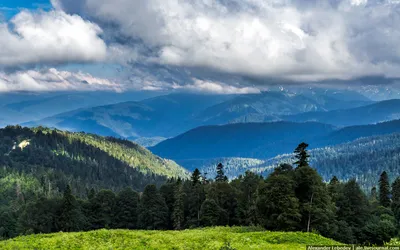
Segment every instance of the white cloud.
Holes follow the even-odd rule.
[[[11,26],[6,23],[0,23],[0,66],[7,67],[14,67],[28,65],[52,63],[56,64],[60,63],[101,61],[106,58],[107,50],[107,46],[99,36],[103,30],[96,24],[83,20],[79,15],[69,15],[61,11],[40,12],[35,13],[25,10],[16,15],[10,22]]]
[[[260,89],[253,87],[247,87],[233,86],[225,84],[226,83],[216,82],[206,81],[198,79],[193,79],[193,83],[185,85],[181,85],[175,84],[171,85],[172,89],[187,90],[185,91],[200,92],[218,94],[243,94],[256,93],[260,93]]]
[[[0,92],[25,91],[51,91],[84,90],[90,91],[93,90],[105,90],[120,91],[124,90],[123,86],[113,81],[106,79],[96,78],[89,74],[80,72],[76,73],[65,71],[59,71],[51,67],[50,69],[42,70],[41,71],[31,70],[15,72],[11,74],[7,74],[3,72],[0,72]]]
[[[305,81],[333,78],[346,79],[365,75],[380,74],[387,76],[400,76],[398,69],[400,62],[400,14],[399,6],[396,1],[366,0],[349,0],[335,1],[317,0],[313,1],[297,0],[278,1],[274,0],[237,0],[225,1],[191,0],[53,0],[54,7],[69,12],[78,13],[105,23],[115,24],[120,28],[118,34],[143,43],[154,52],[147,57],[148,61],[165,65],[192,67],[204,67],[222,72],[259,77],[279,77]],[[136,55],[132,58],[143,58]]]

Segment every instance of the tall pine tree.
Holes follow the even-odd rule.
[[[150,230],[159,230],[167,228],[168,220],[168,208],[163,197],[159,193],[155,185],[147,185],[140,200],[139,213],[139,217],[138,224],[140,228]]]
[[[139,197],[138,193],[134,191],[129,187],[119,192],[117,196],[115,212],[114,224],[116,228],[131,229],[137,229],[138,209]]]
[[[384,170],[380,176],[379,183],[379,204],[385,207],[390,207],[391,202],[390,195],[390,188],[389,179],[387,174]]]
[[[175,200],[173,208],[172,219],[173,223],[173,227],[175,230],[179,230],[183,229],[184,225],[184,197],[185,193],[183,191],[183,187],[180,183],[176,186],[174,196]]]
[[[217,176],[216,174],[215,181],[218,182],[227,182],[228,180],[227,176],[225,176],[224,171],[224,167],[222,163],[219,163],[216,168]]]
[[[294,152],[296,160],[297,161],[293,164],[297,165],[297,167],[300,167],[309,166],[308,160],[310,156],[307,151],[307,148],[309,145],[303,142],[302,143],[298,145]]]

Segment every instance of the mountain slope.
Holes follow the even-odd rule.
[[[83,108],[87,108],[95,106],[118,103],[125,101],[139,101],[161,93],[141,92],[127,92],[123,93],[109,92],[99,92],[76,92],[54,93],[35,94],[25,93],[20,93],[4,94],[0,95],[4,100],[0,101],[0,126],[3,126],[11,124],[18,124],[41,119],[61,113]]]
[[[141,190],[149,183],[162,183],[169,177],[188,177],[187,172],[173,161],[163,159],[152,154],[147,150],[132,142],[113,138],[107,138],[89,134],[63,132],[63,131],[38,128],[31,129],[18,127],[8,127],[0,130],[0,164],[1,168],[0,175],[2,179],[0,186],[14,179],[19,180],[23,183],[31,183],[36,188],[30,188],[32,192],[56,193],[60,190],[64,190],[69,183],[78,194],[85,195],[89,188],[108,188],[116,190],[129,186],[137,190]]]
[[[230,96],[223,96],[215,95],[209,96],[197,94],[171,94],[166,96],[161,96],[144,100],[140,102],[127,102],[76,110],[70,112],[59,114],[36,122],[25,124],[29,126],[36,126],[40,125],[74,131],[83,131],[108,136],[118,136],[131,139],[136,139],[142,137],[153,137],[157,136],[166,137],[174,136],[187,130],[193,127],[189,120],[192,116],[210,105],[227,100]]]
[[[273,91],[263,92],[259,94],[254,94],[242,95],[222,103],[209,107],[196,117],[200,124],[207,125],[211,125],[232,123],[255,122],[263,122],[281,120],[281,116],[289,115],[312,111],[325,111],[344,108],[353,108],[371,103],[371,101],[361,95],[347,92],[334,92],[327,90],[317,89],[313,89],[308,91],[303,91],[299,93],[291,91]]]
[[[328,134],[334,130],[334,126],[317,123],[303,123],[281,122],[274,122],[272,123],[248,123],[232,124],[220,126],[208,126],[196,128],[174,138],[166,140],[150,148],[151,151],[162,156],[177,160],[188,159],[199,159],[223,157],[269,158],[284,152],[292,152],[293,146],[303,141],[311,141]]]
[[[337,130],[334,126],[312,122],[301,123],[287,122],[259,123],[249,123],[233,124],[218,126],[208,126],[196,128],[178,136],[164,141],[150,148],[151,151],[164,157],[176,160],[186,160],[218,158],[234,157],[264,159],[280,154],[288,153],[292,152],[293,148],[301,142],[304,141],[310,144],[312,148],[334,145],[352,141],[358,138],[400,132],[400,120],[386,122],[370,125],[355,126],[347,127]]]
[[[363,125],[392,120],[396,119],[400,119],[400,99],[391,100],[383,101],[365,106],[350,109],[346,109],[336,110],[325,112],[310,112],[294,115],[282,117],[282,119],[297,122],[301,122],[312,121],[330,124],[337,126],[342,126]]]

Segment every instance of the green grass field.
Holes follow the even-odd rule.
[[[53,234],[24,236],[9,240],[0,242],[0,250],[10,249],[14,250],[19,249],[105,249],[147,249],[199,249],[203,250],[210,249],[274,249],[295,250],[306,249],[306,245],[338,245],[339,243],[315,234],[295,232],[278,232],[260,231],[253,228],[239,227],[230,228],[228,227],[211,228],[179,231],[157,231],[113,230],[101,230],[88,232],[72,233],[57,233]],[[221,248],[229,245],[230,247]]]

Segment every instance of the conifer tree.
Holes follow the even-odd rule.
[[[192,176],[192,178],[190,184],[187,188],[187,206],[188,212],[186,222],[187,220],[187,227],[196,227],[200,226],[200,210],[203,203],[205,199],[205,193],[204,189],[205,183],[201,181],[200,182],[200,177],[198,174],[199,172],[195,170]]]
[[[353,179],[344,184],[342,191],[338,200],[336,204],[338,208],[337,215],[338,221],[344,221],[346,225],[348,225],[351,236],[349,235],[344,243],[360,243],[360,236],[362,228],[364,227],[369,217],[368,212],[368,201],[365,195],[356,181]]]
[[[380,176],[379,183],[379,204],[385,207],[390,207],[391,202],[390,195],[390,188],[389,179],[387,174],[384,170]]]
[[[399,227],[400,225],[400,177],[399,177],[393,182],[392,187],[392,202],[391,207],[397,222],[397,227]]]
[[[201,174],[199,170],[199,169],[196,168],[193,172],[191,178],[192,184],[195,185],[199,184],[201,181]]]
[[[291,230],[295,230],[300,227],[301,217],[298,197],[295,196],[295,183],[289,174],[274,174],[269,176],[265,182],[260,188],[259,192],[258,209],[262,219],[262,223],[267,229],[274,230],[280,230],[284,231]]]
[[[184,223],[184,197],[183,186],[179,183],[176,187],[175,193],[174,195],[175,201],[174,203],[172,216],[173,226],[175,230],[179,230],[183,229]]]
[[[226,220],[227,215],[225,211],[219,207],[215,200],[211,199],[206,199],[203,203],[201,207],[200,215],[201,223],[204,226],[211,226],[222,225]]]
[[[227,176],[225,176],[224,171],[224,167],[222,163],[220,163],[218,164],[216,170],[217,168],[217,174],[215,178],[215,181],[218,182],[227,182],[228,180]]]
[[[310,156],[307,151],[307,148],[309,145],[303,142],[302,143],[298,145],[294,152],[295,154],[296,161],[294,164],[298,166],[296,167],[300,167],[309,166],[308,159]]]
[[[118,193],[116,201],[114,224],[116,228],[131,229],[137,229],[138,209],[139,197],[138,193],[134,191],[129,187],[128,187]]]
[[[138,224],[140,228],[150,230],[157,230],[166,229],[168,221],[168,208],[163,197],[159,193],[155,185],[147,185],[140,200],[139,213],[139,217]]]
[[[59,227],[61,231],[67,232],[78,231],[84,229],[86,219],[83,215],[77,202],[71,191],[70,185],[67,185],[66,189],[63,196],[62,203],[60,210],[60,215],[58,221]]]

